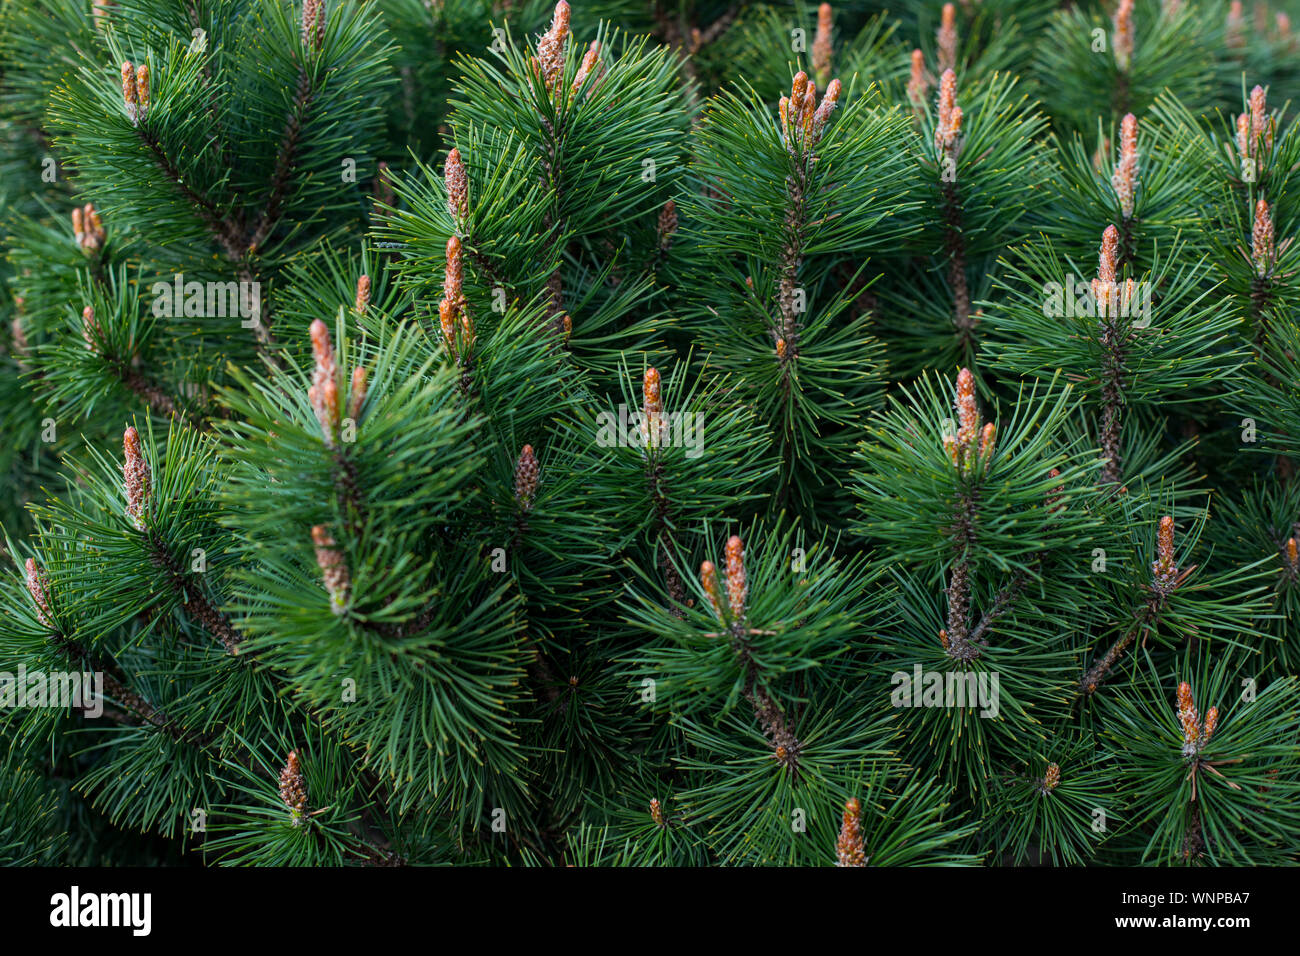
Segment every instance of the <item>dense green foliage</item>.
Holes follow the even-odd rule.
[[[1286,104],[1300,88],[1300,38],[1278,4],[1013,0],[841,4],[543,0],[0,0],[0,463],[8,493],[0,503],[0,696],[32,674],[98,674],[104,699],[0,707],[0,864],[1215,865],[1298,862],[1300,767],[1300,130]]]

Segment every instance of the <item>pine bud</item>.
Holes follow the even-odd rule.
[[[133,126],[138,126],[139,118],[139,102],[135,69],[131,61],[124,61],[121,68],[121,77],[124,103],[127,115]]]
[[[309,328],[315,362],[312,384],[308,394],[310,402],[320,424],[325,445],[332,448],[334,444],[334,434],[339,418],[337,368],[327,328],[322,320],[314,320]]]
[[[907,89],[908,98],[914,111],[919,111],[923,109],[929,90],[929,80],[925,67],[923,52],[919,49],[913,49],[911,56],[911,71]]]
[[[446,345],[453,358],[456,356],[455,335],[455,321],[456,313],[454,307],[449,299],[444,298],[439,301],[439,319],[441,331]]]
[[[783,95],[779,101],[779,114],[781,134],[784,141],[789,145],[789,116],[790,98]]]
[[[570,13],[569,4],[563,0],[559,0],[555,7],[550,28],[537,42],[537,62],[547,90],[553,93],[562,74],[564,62],[564,47],[569,33]]]
[[[562,325],[563,331],[563,338],[566,344],[571,337],[573,325],[571,316],[566,313],[563,317]]]
[[[1190,755],[1194,752],[1199,736],[1199,716],[1195,707],[1190,684],[1184,681],[1178,685],[1177,694],[1178,719],[1181,726],[1184,742],[1184,753]]]
[[[1262,198],[1257,201],[1253,220],[1251,257],[1257,277],[1265,277],[1270,273],[1276,257],[1274,227],[1267,202]]]
[[[1202,746],[1208,744],[1216,729],[1219,717],[1219,713],[1217,707],[1212,706],[1207,712],[1204,721],[1203,731],[1200,742]]]
[[[955,411],[958,418],[957,445],[964,450],[969,449],[974,439],[979,426],[979,415],[975,395],[975,387],[973,375],[968,368],[961,368],[958,374],[956,388]]]
[[[1231,0],[1225,24],[1225,46],[1231,49],[1238,49],[1245,46],[1245,19],[1241,0]]]
[[[324,0],[304,0],[303,4],[301,24],[301,34],[304,47],[311,49],[318,50],[323,46],[325,23],[325,18]]]
[[[1244,112],[1238,115],[1236,125],[1236,143],[1244,177],[1253,178],[1252,169],[1253,162],[1250,129],[1250,115]]]
[[[343,615],[349,598],[350,584],[350,574],[343,553],[324,525],[317,525],[310,529],[317,563],[322,573],[325,587],[330,599],[331,610],[336,615]]]
[[[147,64],[142,64],[136,70],[136,82],[138,106],[138,116],[141,121],[147,117],[151,104],[150,79],[150,72]]]
[[[818,9],[818,22],[812,50],[812,65],[815,74],[824,85],[828,80],[830,72],[833,49],[832,45],[833,13],[830,3],[821,3]]]
[[[808,79],[807,74],[803,71],[799,71],[794,76],[792,82],[792,90],[790,100],[792,106],[796,112],[796,117],[803,101],[807,88]]]
[[[719,621],[725,622],[725,615],[722,606],[716,567],[712,562],[705,560],[700,567],[700,578],[702,587]]]
[[[357,281],[354,309],[359,315],[364,315],[370,300],[371,292],[371,280],[369,275],[362,274]]]
[[[84,249],[85,232],[84,227],[83,210],[79,207],[74,207],[71,214],[71,218],[74,231],[74,239],[78,246]]]
[[[1165,516],[1160,519],[1157,535],[1157,559],[1152,565],[1155,589],[1163,594],[1168,594],[1177,586],[1178,572],[1174,547],[1174,522],[1171,516]]]
[[[936,148],[955,158],[955,147],[957,138],[961,131],[962,113],[956,99],[957,89],[956,74],[951,68],[942,73],[937,105],[937,121],[935,131],[935,140]]]
[[[352,376],[348,412],[348,417],[355,422],[359,420],[359,414],[367,393],[367,372],[363,366],[357,366],[354,370]]]
[[[726,586],[732,620],[738,622],[745,620],[747,611],[746,606],[748,591],[742,539],[734,535],[728,539],[726,546]]]
[[[95,318],[93,307],[87,305],[83,310],[82,314],[83,324],[83,335],[87,348],[92,352],[96,351],[96,340],[100,334],[100,330],[97,322]]]
[[[1131,219],[1134,209],[1134,198],[1138,174],[1137,121],[1133,113],[1128,113],[1123,119],[1121,127],[1121,138],[1120,159],[1115,169],[1112,179],[1112,184],[1120,203],[1121,213],[1124,219]]]
[[[290,811],[292,825],[296,827],[301,826],[305,817],[307,805],[307,796],[305,782],[300,766],[297,751],[290,751],[286,764],[279,775],[279,794],[282,801]]]
[[[672,245],[673,237],[678,227],[678,214],[674,200],[668,198],[660,212],[657,225],[658,242],[659,248],[666,253]]]
[[[1257,85],[1252,89],[1249,99],[1251,137],[1258,143],[1262,143],[1265,152],[1271,150],[1273,143],[1273,136],[1272,123],[1267,111],[1267,103],[1266,92],[1262,86]]]
[[[788,354],[788,346],[785,338],[780,338],[776,341],[775,350],[776,354],[780,362],[785,362]]]
[[[448,200],[449,213],[460,222],[467,215],[468,203],[468,183],[467,172],[458,149],[454,148],[447,155],[444,168],[444,179]]]
[[[1113,224],[1108,226],[1104,232],[1101,246],[1099,251],[1098,276],[1092,283],[1093,296],[1096,302],[1098,316],[1103,317],[1114,314],[1117,310],[1110,307],[1117,302],[1118,292],[1116,280],[1118,265],[1119,233]]]
[[[1219,716],[1218,707],[1212,707],[1207,711],[1203,724],[1200,722],[1190,686],[1186,681],[1179,683],[1177,694],[1178,717],[1184,742],[1182,750],[1185,757],[1191,758],[1196,757],[1209,742],[1217,727]]]
[[[979,457],[981,461],[987,461],[993,451],[995,438],[996,425],[991,422],[984,425],[981,433],[979,447]]]
[[[1043,783],[1044,790],[1049,792],[1057,788],[1060,782],[1060,769],[1057,763],[1049,763],[1046,772]]]
[[[837,851],[837,865],[841,867],[866,867],[866,859],[860,826],[861,810],[859,801],[855,798],[850,798],[846,803],[836,847]]]
[[[528,513],[532,507],[539,481],[539,463],[530,444],[524,444],[517,461],[514,474],[514,492],[517,505],[521,513]]]
[[[660,374],[656,368],[648,367],[643,375],[643,419],[641,424],[642,440],[647,449],[659,448],[662,442],[664,429]]]
[[[1294,43],[1294,39],[1291,34],[1291,22],[1289,17],[1286,13],[1278,11],[1275,15],[1275,26],[1280,44],[1289,49],[1293,47]]]
[[[455,306],[458,313],[463,300],[462,284],[463,280],[462,245],[460,238],[453,234],[449,239],[446,246],[446,262],[444,278],[444,296]]]
[[[13,351],[16,362],[19,368],[24,370],[28,367],[23,358],[29,353],[30,348],[24,325],[21,306],[19,301],[22,297],[15,297],[15,314],[11,323],[11,331],[13,338]]]
[[[809,80],[804,93],[802,104],[799,111],[799,128],[807,144],[816,108],[816,99],[817,87],[815,81]]]
[[[939,629],[939,637],[940,643],[945,652],[949,651],[951,646],[951,642],[946,629]]]
[[[1291,537],[1287,541],[1285,546],[1286,558],[1291,570],[1295,574],[1300,574],[1300,548],[1295,537]]]
[[[942,9],[941,18],[941,24],[936,35],[936,42],[938,66],[940,71],[955,70],[957,64],[958,46],[958,37],[956,25],[956,12],[954,3],[946,3]]]
[[[80,211],[74,210],[73,219],[74,230],[81,233],[78,242],[83,251],[89,254],[101,248],[106,238],[106,234],[99,214],[92,203],[87,203]],[[79,220],[81,225],[78,227]]]
[[[1054,513],[1063,510],[1064,506],[1059,503],[1065,491],[1065,485],[1062,484],[1055,487],[1050,494],[1045,497],[1045,503],[1049,511]],[[1060,476],[1059,469],[1054,468],[1049,471],[1049,478],[1056,478]]]
[[[664,827],[665,823],[660,802],[657,798],[652,798],[649,807],[651,817],[654,824],[659,827]]]
[[[598,66],[600,46],[599,41],[593,40],[585,54],[571,86],[571,93],[576,95],[579,91],[588,77]]]
[[[43,569],[38,566],[34,559],[28,558],[25,563],[27,587],[36,608],[37,620],[44,626],[48,628],[54,627],[50,613],[48,579]]]
[[[831,81],[821,102],[814,114],[811,129],[812,139],[814,143],[820,140],[825,124],[836,107],[842,91],[842,83],[837,77]]]
[[[1112,47],[1117,67],[1122,72],[1127,72],[1130,66],[1134,45],[1132,16],[1134,4],[1133,0],[1120,0],[1113,18]]]
[[[144,531],[146,527],[146,516],[152,497],[151,472],[148,464],[143,454],[139,437],[135,428],[129,425],[124,432],[124,460],[123,469],[126,504],[126,514],[138,530]]]
[[[109,10],[114,4],[114,0],[92,0],[92,18],[97,32],[103,32],[106,24],[109,18]]]

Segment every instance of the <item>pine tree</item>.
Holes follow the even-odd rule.
[[[393,865],[1229,865],[1298,863],[1300,596],[1300,295],[1295,10],[1171,1],[845,3],[589,0],[11,0],[0,5],[0,193],[4,526],[0,600],[0,861],[8,864]]]

